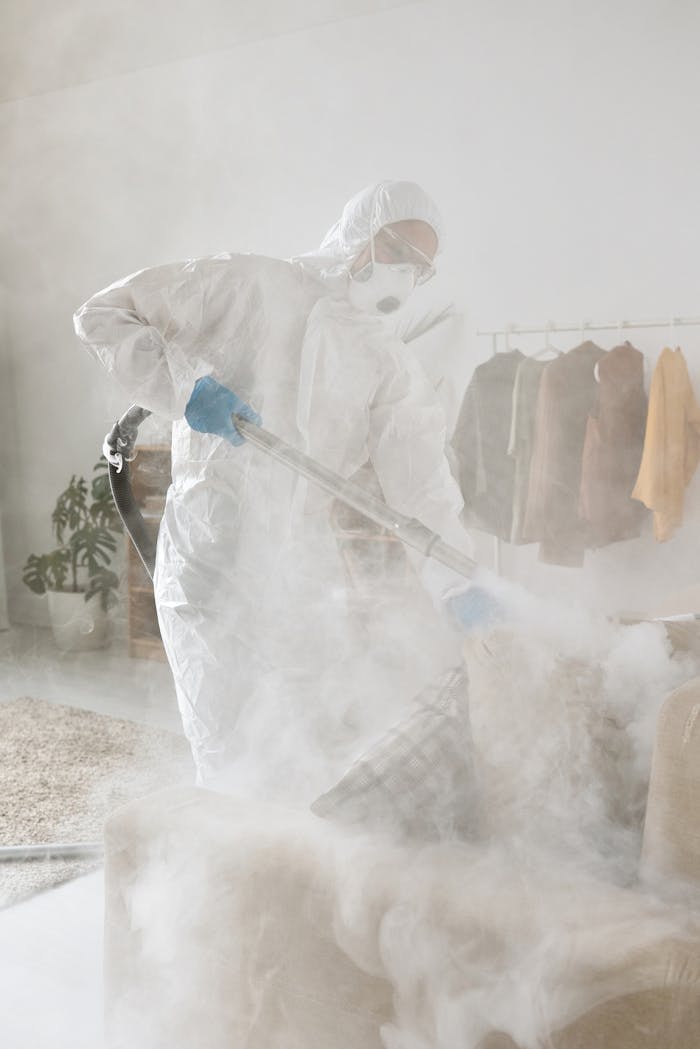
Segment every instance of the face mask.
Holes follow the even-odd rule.
[[[371,262],[358,273],[350,277],[348,289],[348,298],[353,307],[360,312],[378,315],[392,314],[404,304],[414,289],[416,281],[415,266]]]

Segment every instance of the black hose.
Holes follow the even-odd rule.
[[[110,485],[114,501],[125,528],[137,551],[151,580],[154,574],[157,539],[148,528],[133,495],[130,479],[129,463],[124,459],[120,472],[112,463],[108,464]]]
[[[105,439],[103,451],[108,463],[109,481],[114,502],[123,524],[137,551],[151,580],[154,574],[157,538],[148,528],[134,497],[131,485],[129,462],[132,458],[139,425],[151,414],[149,410],[133,404],[115,425]],[[115,457],[118,462],[118,467],[114,461]]]

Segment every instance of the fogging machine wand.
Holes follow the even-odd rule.
[[[433,558],[468,579],[472,578],[477,568],[476,563],[458,550],[443,541],[439,535],[417,520],[400,513],[353,482],[345,479],[254,423],[234,414],[231,419],[236,427],[247,440],[273,458],[289,467],[353,509],[359,512],[426,557]]]
[[[253,445],[277,461],[282,463],[389,532],[406,545],[452,569],[466,579],[472,579],[477,569],[477,563],[443,541],[439,535],[417,520],[400,513],[353,482],[342,477],[263,428],[237,415],[232,415],[232,421],[241,434]],[[108,463],[111,492],[123,523],[152,581],[155,567],[156,537],[146,524],[133,494],[128,463],[134,459],[135,444],[139,426],[152,412],[135,404],[119,419],[105,439],[103,450]],[[99,843],[48,843],[28,846],[0,846],[0,861],[100,856],[103,850]]]
[[[421,522],[400,513],[353,482],[342,477],[255,423],[234,414],[232,421],[241,434],[253,445],[382,527],[408,546],[452,569],[466,579],[472,579],[477,569],[477,563],[448,544]],[[134,446],[138,427],[151,412],[134,404],[122,417],[105,440],[104,452],[109,464],[109,476],[114,500],[125,526],[152,580],[155,562],[155,537],[146,527],[131,490],[128,462],[134,458]]]

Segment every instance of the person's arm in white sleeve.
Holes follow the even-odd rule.
[[[464,505],[459,487],[451,472],[445,451],[446,427],[443,409],[428,378],[409,350],[402,346],[390,352],[387,368],[370,405],[369,452],[387,503],[400,512],[416,518],[468,556],[472,556],[472,544],[458,517]],[[433,561],[421,558],[418,565],[422,581],[436,602],[455,587],[470,585],[466,579]]]
[[[134,403],[172,420],[182,417],[196,379],[207,372],[198,355],[198,337],[201,331],[207,278],[207,260],[191,260],[187,262],[156,267],[140,271],[94,295],[74,315],[75,331],[91,353],[117,381]]]

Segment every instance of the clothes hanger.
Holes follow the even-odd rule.
[[[617,345],[622,346],[622,329],[624,325],[624,321],[617,321]],[[600,361],[596,361],[593,367],[593,377],[598,384],[600,381]],[[629,340],[625,339],[623,344],[629,346],[630,344]]]
[[[504,341],[504,353],[507,354],[511,352],[522,355],[521,351],[516,348],[514,351],[511,345],[511,335],[514,326],[512,322],[508,322],[503,329]]]
[[[675,316],[671,316],[669,324],[669,344],[671,349],[680,352],[680,346],[674,345],[676,342],[676,320]]]
[[[556,358],[562,356],[563,351],[560,350],[551,343],[550,335],[554,326],[552,321],[548,321],[545,327],[545,344],[543,348],[532,355],[532,359],[537,359],[548,353],[554,353]]]

